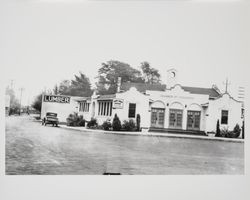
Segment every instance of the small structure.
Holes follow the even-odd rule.
[[[59,121],[59,123],[65,123],[68,116],[73,113],[76,112],[78,112],[79,108],[78,107],[78,101],[76,101],[82,98],[82,97],[69,96],[63,95],[46,95],[46,94],[42,96],[42,97],[41,118],[43,119],[46,115],[47,112],[56,113]]]

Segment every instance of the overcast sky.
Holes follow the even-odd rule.
[[[237,94],[238,86],[246,86],[247,75],[246,70],[249,66],[249,37],[250,33],[249,26],[249,3],[245,1],[235,0],[227,2],[223,1],[216,2],[207,0],[184,1],[159,1],[155,2],[145,1],[121,1],[117,2],[111,1],[87,1],[75,0],[70,3],[66,0],[2,0],[0,4],[0,53],[1,57],[0,61],[1,71],[4,71],[4,79],[8,85],[12,79],[16,89],[24,86],[23,103],[31,103],[35,95],[45,88],[49,89],[64,79],[70,79],[80,70],[89,77],[94,85],[96,75],[101,63],[113,59],[128,63],[137,69],[142,61],[147,61],[161,72],[163,82],[165,81],[167,69],[176,68],[179,74],[179,82],[186,86],[210,87],[215,83],[224,91],[223,81],[228,77],[231,84],[229,88],[233,95]]]

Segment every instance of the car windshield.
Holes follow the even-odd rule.
[[[47,113],[46,116],[57,117],[57,114],[55,113]]]

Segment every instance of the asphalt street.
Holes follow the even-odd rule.
[[[214,141],[180,138],[153,137],[107,134],[91,132],[83,132],[48,126],[43,126],[38,122],[29,116],[12,116],[6,118],[6,175],[14,174],[19,175],[31,174],[58,175],[101,175],[106,172],[115,173],[120,173],[124,175],[140,175],[144,174],[155,175],[212,174],[244,174],[244,143],[238,143],[222,141]]]

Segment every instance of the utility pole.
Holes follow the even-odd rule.
[[[20,88],[20,104],[19,115],[21,115],[21,105],[22,95],[24,88]]]
[[[223,82],[223,83],[225,86],[225,93],[228,93],[228,87],[231,83],[228,82],[228,78],[226,78],[226,82]]]

